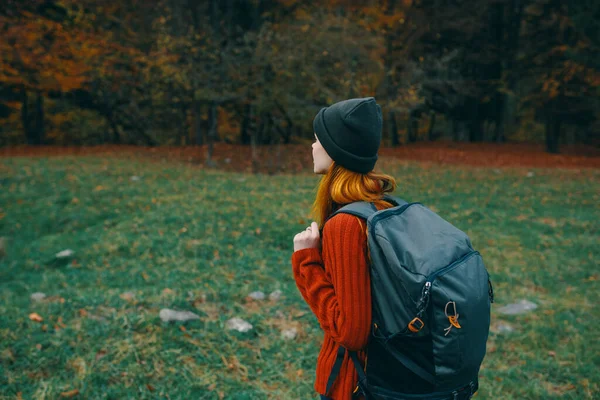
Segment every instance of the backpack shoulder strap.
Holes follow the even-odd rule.
[[[356,202],[347,205],[341,208],[332,214],[327,220],[340,213],[344,213],[353,215],[362,218],[366,220],[372,215],[378,211],[373,203],[365,202]],[[401,206],[409,203],[401,198],[390,196],[385,196],[383,199],[397,206]]]
[[[388,201],[389,202],[397,204],[395,205],[398,206],[402,206],[407,204],[409,203],[405,200],[401,198],[393,196],[386,196],[388,195],[384,196],[384,200]]]
[[[366,220],[367,219],[376,212],[378,211],[373,203],[366,202],[356,202],[347,205],[341,208],[332,214],[329,219],[338,214],[342,213],[349,214],[362,218]]]

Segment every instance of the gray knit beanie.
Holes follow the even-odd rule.
[[[352,171],[363,173],[368,173],[373,169],[377,160],[377,153],[381,142],[382,122],[381,108],[372,97],[345,100],[324,108],[319,111],[313,122],[314,132],[330,157],[338,164]]]

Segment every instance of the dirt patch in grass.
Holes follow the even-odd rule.
[[[476,167],[489,167],[576,168],[600,168],[600,148],[585,146],[564,146],[559,154],[550,154],[544,151],[543,145],[527,144],[500,144],[448,143],[419,143],[393,148],[382,148],[379,155],[383,159],[387,158],[428,163],[466,165]],[[218,143],[214,147],[214,153],[212,159],[218,168],[226,171],[271,173],[296,173],[310,171],[312,167],[312,157],[310,145],[292,144],[288,145],[258,146],[253,161],[252,147]],[[206,146],[153,147],[108,145],[85,147],[22,146],[0,149],[0,157],[32,156],[37,157],[72,156],[130,157],[162,161],[171,161],[182,162],[201,167],[206,165]]]

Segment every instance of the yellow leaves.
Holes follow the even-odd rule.
[[[394,13],[390,15],[383,14],[378,16],[378,21],[382,27],[392,28],[398,24],[403,24],[405,21],[405,16],[404,12],[400,11]]]
[[[312,15],[305,10],[304,8],[300,7],[298,7],[295,12],[295,16],[296,20],[302,21],[303,20],[310,20],[312,19]]]
[[[542,383],[548,393],[551,393],[557,395],[564,395],[565,393],[576,389],[576,385],[570,384],[559,385],[548,382],[544,382]]]
[[[227,359],[221,354],[221,359],[224,365],[228,370],[233,372],[241,376],[241,380],[246,382],[248,373],[248,368],[240,362],[238,358],[234,355]]]
[[[69,369],[73,370],[76,374],[77,375],[81,377],[85,376],[87,371],[87,365],[84,359],[80,357],[76,357],[76,358],[69,360],[69,361],[67,365]]]
[[[18,20],[6,18],[6,28],[0,38],[0,80],[16,84],[22,84],[33,90],[49,91],[53,90],[62,91],[68,91],[82,87],[88,82],[91,69],[93,64],[105,59],[102,55],[109,51],[108,42],[103,40],[98,34],[94,35],[87,34],[79,28],[71,26],[64,26],[58,22],[28,13],[24,13]]]
[[[97,192],[105,190],[105,187],[101,186],[103,185],[99,185],[94,188],[94,192]]]

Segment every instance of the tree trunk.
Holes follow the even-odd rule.
[[[460,141],[459,126],[459,121],[458,121],[455,119],[453,119],[452,122],[452,132],[453,140],[454,142],[458,142]]]
[[[350,63],[350,76],[348,94],[348,98],[354,98],[356,97],[356,93],[354,89],[355,85],[356,68],[358,63],[357,61],[357,57],[358,56],[354,55]]]
[[[284,107],[278,102],[275,103],[283,116],[285,120],[287,125],[285,131],[286,132],[281,133],[281,136],[284,144],[289,144],[291,138],[293,134],[293,131],[294,125],[292,120],[287,113]]]
[[[45,125],[44,102],[44,98],[42,93],[38,93],[36,100],[36,119],[35,131],[37,144],[41,145],[45,143]]]
[[[250,144],[251,138],[250,139],[249,128],[250,123],[251,103],[246,103],[243,108],[243,116],[242,123],[240,129],[240,140],[241,144],[246,145]]]
[[[193,110],[194,112],[195,136],[195,142],[196,146],[202,146],[204,143],[203,137],[202,122],[202,105],[200,101],[194,100]]]
[[[493,119],[497,125],[496,132],[502,132],[502,118],[504,114],[505,100],[499,91],[502,86],[501,82],[505,68],[505,63],[504,58],[507,52],[507,46],[505,36],[506,32],[505,25],[505,4],[502,2],[495,2],[491,7],[490,30],[491,35],[490,40],[492,44],[496,47],[499,54],[495,58],[492,64],[491,63],[488,78],[499,83],[495,85],[495,92],[492,100],[494,104],[481,104],[481,100],[477,99],[484,110],[480,110],[479,125],[485,120]],[[478,127],[477,122],[472,128],[471,141],[483,141],[483,130]]]
[[[562,120],[558,117],[548,116],[546,124],[546,146],[547,152],[555,154],[559,153],[559,141],[561,130]]]
[[[261,143],[263,139],[264,135],[265,125],[266,124],[264,115],[263,113],[260,117],[259,121],[261,122],[258,123],[255,135],[255,140],[257,145]]]
[[[251,151],[252,157],[252,169],[253,173],[257,173],[258,171],[258,158],[257,143],[258,129],[251,129],[250,132]],[[250,121],[251,119],[252,121],[254,117],[253,113],[253,109],[251,106],[249,114]]]
[[[179,144],[183,146],[187,145],[188,136],[187,121],[187,108],[183,102],[180,109],[181,113],[181,120],[179,130]]]
[[[428,132],[428,139],[429,141],[433,141],[434,139],[434,133],[433,135],[436,118],[436,114],[435,112],[431,112],[430,115],[430,122]]]
[[[473,109],[471,112],[471,117],[469,129],[469,142],[481,142],[483,129],[482,128],[482,121],[480,107],[480,99],[473,99]]]
[[[272,140],[273,134],[273,121],[271,116],[268,112],[264,115],[264,119],[265,123],[262,137],[262,141],[260,143],[264,145],[268,145],[272,143],[274,141]]]
[[[121,139],[120,135],[118,131],[118,127],[111,113],[107,117],[113,136],[112,143],[115,144],[119,144],[121,143]]]
[[[388,116],[388,129],[391,140],[391,145],[392,147],[396,147],[400,145],[396,119],[395,112],[393,111],[389,111]]]
[[[417,118],[411,114],[409,114],[408,129],[408,141],[409,143],[413,143],[417,141],[418,135],[418,128],[419,122],[418,118]]]
[[[208,141],[207,151],[206,158],[206,164],[211,167],[217,166],[212,158],[214,153],[214,143],[217,137],[217,104],[214,102],[212,102],[209,109],[209,128],[207,137]]]
[[[516,105],[518,101],[516,93],[518,77],[514,70],[514,66],[520,43],[519,41],[525,0],[511,0],[509,8],[509,19],[507,39],[507,54],[504,59],[505,63],[504,68],[508,75],[506,85],[507,91],[503,97],[502,112],[497,123],[496,132],[497,130],[496,139],[497,143],[504,142],[507,134],[511,134],[515,128]]]
[[[35,138],[32,134],[31,122],[30,118],[29,103],[28,95],[26,89],[23,89],[22,96],[21,118],[22,122],[23,129],[27,143],[30,145],[35,145]]]
[[[474,143],[475,142],[481,142],[483,137],[483,121],[477,116],[475,116],[471,122],[470,126],[469,135],[469,141]]]
[[[282,166],[281,147],[281,139],[279,139],[277,140],[276,149],[276,156],[275,156],[277,172],[282,170]]]
[[[393,86],[392,72],[393,54],[393,44],[395,31],[390,29],[386,34],[385,38],[386,46],[386,53],[384,61],[385,65],[385,89],[388,105],[388,127],[391,145],[393,147],[397,147],[400,143],[398,135],[397,125],[394,111],[392,110],[390,105],[395,95],[395,92]],[[394,14],[395,0],[389,0],[385,14],[389,16]]]

